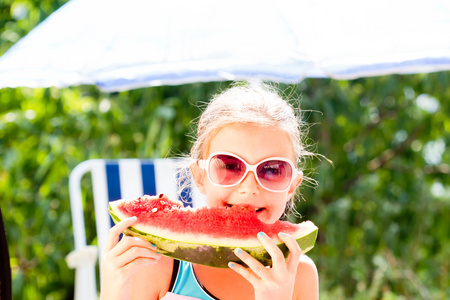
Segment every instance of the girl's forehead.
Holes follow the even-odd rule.
[[[204,158],[208,157],[211,153],[219,151],[231,152],[241,157],[250,163],[256,163],[263,159],[270,157],[285,157],[295,162],[294,147],[288,133],[273,126],[267,126],[248,124],[235,124],[228,125],[219,130],[210,140],[205,150]]]

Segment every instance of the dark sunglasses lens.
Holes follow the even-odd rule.
[[[239,181],[244,174],[246,170],[245,164],[239,159],[235,157],[223,154],[219,154],[212,157],[210,161],[209,168],[209,173],[212,181],[217,184],[226,185],[230,185],[234,184]]]
[[[290,164],[284,161],[278,160],[270,160],[260,164],[257,169],[258,177],[262,185],[267,188],[273,190],[280,191],[286,189],[289,185],[291,181],[293,172],[292,168]]]

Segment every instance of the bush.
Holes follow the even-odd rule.
[[[446,217],[450,212],[448,172],[449,153],[444,151],[449,139],[448,103],[442,100],[449,98],[448,72],[427,75],[391,76],[350,81],[306,80],[295,86],[280,85],[280,90],[295,90],[300,97],[305,120],[312,124],[321,123],[310,127],[311,146],[333,162],[317,158],[307,163],[306,168],[319,183],[318,188],[302,187],[301,192],[305,201],[299,201],[298,210],[304,218],[313,220],[320,228],[317,246],[310,254],[318,265],[321,283],[321,298],[354,299],[444,299],[449,291],[449,244]],[[166,87],[157,87],[112,94],[101,93],[94,87],[81,87],[66,89],[1,89],[0,139],[1,167],[0,176],[0,198],[7,230],[13,275],[13,290],[15,299],[64,299],[72,298],[74,271],[67,268],[64,258],[73,248],[68,192],[68,174],[79,162],[93,158],[164,157],[187,152],[190,147],[189,135],[193,129],[191,121],[199,115],[199,107],[210,98],[211,94],[227,87],[229,83],[211,83]],[[93,206],[86,202],[89,241],[95,242]],[[431,110],[420,104],[420,97],[426,97],[439,109]]]

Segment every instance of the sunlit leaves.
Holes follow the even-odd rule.
[[[314,114],[315,121],[322,123],[312,129],[319,146],[319,151],[333,161],[334,167],[323,161],[318,163],[316,179],[326,186],[313,190],[303,189],[305,201],[298,204],[298,210],[309,219],[316,220],[320,229],[318,251],[310,253],[319,263],[324,299],[366,299],[393,298],[397,295],[415,298],[442,299],[448,294],[449,278],[441,272],[448,272],[450,264],[441,258],[448,252],[450,241],[444,229],[444,220],[450,211],[449,198],[450,154],[448,150],[450,131],[446,128],[449,114],[449,72],[431,74],[406,76],[389,76],[342,82],[306,80],[302,85],[304,95],[316,95],[319,88],[321,96],[308,99],[304,108],[335,113]],[[370,258],[387,257],[384,267]],[[330,142],[321,142],[324,136],[330,138]]]
[[[449,156],[447,146],[449,142],[448,103],[442,96],[447,94],[448,75],[439,73],[426,76],[392,76],[344,82],[329,80],[306,80],[295,88],[302,97],[301,105],[306,121],[315,125],[310,127],[311,144],[317,142],[317,152],[332,160],[332,164],[318,157],[313,163],[315,170],[309,175],[320,182],[316,189],[305,187],[301,189],[305,201],[299,202],[298,211],[307,219],[311,219],[320,226],[320,234],[316,250],[311,253],[319,268],[324,299],[335,297],[359,299],[405,295],[416,297],[427,293],[440,300],[443,296],[442,287],[448,284],[448,234],[445,219],[449,212],[448,190]],[[202,104],[214,93],[227,87],[226,82],[168,87],[158,87],[111,94],[100,93],[95,87],[81,87],[66,89],[1,89],[0,137],[1,171],[0,192],[12,259],[15,297],[25,299],[27,294],[51,295],[55,300],[70,297],[73,283],[73,271],[67,268],[63,258],[73,247],[67,185],[68,175],[75,165],[88,158],[155,157],[176,156],[189,151],[192,133]],[[439,110],[433,111],[425,110],[417,104],[417,97],[425,94],[439,102]],[[95,243],[92,203],[86,203],[88,231],[88,242]],[[61,276],[40,276],[54,271]],[[82,184],[89,187],[86,179]]]

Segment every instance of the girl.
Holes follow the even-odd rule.
[[[301,140],[299,123],[292,107],[275,92],[260,84],[245,86],[235,86],[213,98],[199,120],[196,140],[191,151],[192,162],[190,169],[197,187],[206,196],[207,206],[243,206],[255,209],[260,219],[267,223],[275,223],[293,203],[293,195],[303,178],[303,173],[294,167],[305,153]],[[101,265],[101,299],[246,299],[269,300],[318,299],[318,274],[314,263],[305,255],[301,255],[301,250],[292,236],[280,233],[279,238],[291,250],[287,259],[273,242],[262,232],[257,237],[273,258],[273,267],[266,268],[241,249],[236,249],[235,253],[248,267],[235,263],[229,263],[229,269],[214,268],[177,261],[159,254],[155,246],[140,238],[124,237],[119,241],[119,236],[123,230],[134,224],[135,218],[128,218],[119,223],[110,230]],[[261,172],[249,171],[249,166],[257,166],[261,163],[266,169]],[[277,171],[270,160],[281,166]],[[218,164],[226,164],[226,168],[217,168]]]

